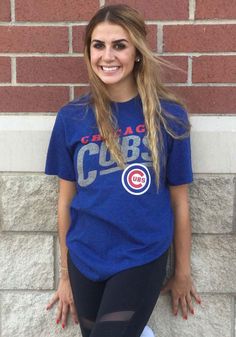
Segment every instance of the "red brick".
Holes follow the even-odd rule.
[[[177,20],[188,19],[189,12],[188,11],[188,0],[148,0],[150,1],[142,0],[139,1],[135,0],[106,0],[106,5],[111,4],[117,4],[121,3],[126,4],[138,10],[142,14],[145,19],[158,20]]]
[[[187,82],[188,73],[188,59],[187,57],[177,56],[178,57],[172,56],[168,56],[170,57],[161,57],[165,60],[173,64],[173,66],[178,66],[176,67],[181,68],[179,70],[170,68],[165,66],[163,66],[163,70],[162,81],[166,83],[182,83]]]
[[[65,27],[23,27],[19,26],[11,27],[6,27],[2,26],[0,29],[0,52],[38,52],[57,53],[68,52],[68,29]]]
[[[224,83],[222,82],[235,83],[236,81],[236,56],[202,56],[200,57],[193,57],[193,82],[203,82],[217,83],[215,82]]]
[[[147,28],[147,40],[152,51],[157,51],[157,26],[155,25],[148,25]]]
[[[83,52],[84,45],[85,31],[86,26],[75,26],[77,27],[73,27],[73,51],[76,52]],[[147,28],[147,33],[148,31],[147,38],[150,48],[154,51],[158,50],[157,49],[157,26],[155,25],[148,25]]]
[[[0,82],[11,82],[11,59],[7,57],[0,57]]]
[[[87,71],[86,66],[82,57],[25,57],[17,59],[17,82],[22,83],[84,83],[88,83]]]
[[[1,0],[0,3],[0,21],[2,21],[6,22],[11,21],[11,13],[10,4],[10,0]]]
[[[16,20],[19,21],[30,21],[39,22],[44,21],[48,22],[67,21],[74,21],[85,20],[90,19],[99,7],[99,0],[86,0],[86,2],[82,0],[49,0],[15,0]]]
[[[84,45],[85,31],[86,26],[77,26],[73,27],[73,51],[76,52],[83,52]]]
[[[197,0],[196,5],[196,18],[199,19],[235,19],[236,17],[236,2],[231,0]]]
[[[173,91],[181,97],[182,97],[187,105],[188,109],[190,113],[199,113],[222,114],[220,113],[227,114],[236,114],[236,106],[235,102],[236,92],[236,87],[172,87]]]
[[[178,25],[174,26],[164,26],[164,52],[205,52],[230,51],[234,52],[236,49],[236,25]]]
[[[0,87],[0,112],[56,112],[63,105],[69,100],[69,88],[63,87],[17,87]]]

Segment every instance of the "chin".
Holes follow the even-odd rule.
[[[114,85],[119,83],[120,82],[120,78],[119,80],[111,79],[105,79],[100,77],[100,79],[104,84],[109,85]]]

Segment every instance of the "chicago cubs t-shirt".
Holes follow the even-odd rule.
[[[76,182],[77,190],[70,207],[71,223],[66,239],[66,243],[73,262],[84,275],[94,281],[104,280],[122,270],[147,263],[157,258],[169,248],[173,238],[173,214],[170,201],[169,185],[179,185],[192,182],[192,175],[190,141],[189,137],[177,140],[173,138],[162,128],[164,151],[161,161],[160,187],[157,191],[150,153],[148,148],[141,100],[138,96],[128,101],[120,103],[112,103],[113,112],[118,124],[119,143],[125,162],[125,169],[120,169],[112,159],[108,150],[99,133],[92,107],[85,103],[86,99],[71,102],[61,109],[57,115],[49,145],[46,164],[45,173],[51,175],[56,175],[63,179]],[[180,105],[166,101],[161,101],[162,108],[186,123],[187,114]],[[170,124],[177,134],[182,134],[185,129],[171,119]]]

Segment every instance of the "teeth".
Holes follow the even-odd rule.
[[[103,67],[102,65],[102,70],[109,72],[111,72],[116,70],[119,68],[117,66],[109,67]]]

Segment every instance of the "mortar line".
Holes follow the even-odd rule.
[[[73,88],[75,87],[71,86],[69,88],[69,99],[71,102],[74,98],[74,92]]]
[[[157,49],[158,53],[162,54],[163,52],[163,25],[158,25],[157,28]]]
[[[189,0],[189,20],[195,20],[196,4],[196,0]]]
[[[234,19],[227,19],[217,20],[217,23],[215,20],[207,19],[203,19],[201,20],[197,20],[193,21],[187,20],[170,20],[172,21],[166,20],[145,20],[145,23],[148,24],[160,24],[160,23],[164,25],[197,25],[213,25],[217,26],[222,25],[234,25],[236,22],[236,20]]]
[[[15,23],[15,0],[10,0],[11,15],[11,23]]]
[[[49,22],[34,22],[16,21],[11,21],[13,22],[15,27],[55,27],[59,27],[78,26],[86,26],[88,23],[88,21],[67,21]],[[0,22],[0,27],[9,26],[9,22]],[[10,0],[13,1],[15,0]]]
[[[73,101],[76,97],[75,96],[75,86],[72,86],[71,88],[72,96]]]
[[[72,26],[69,26],[68,29],[68,36],[69,50],[69,54],[72,54],[73,52],[73,30]]]
[[[15,86],[16,84],[16,57],[12,57],[11,60],[11,82],[10,86]],[[2,84],[1,85],[2,87]]]
[[[12,83],[9,83],[9,85],[6,85],[6,83],[0,83],[0,87],[7,87],[5,86],[12,87],[16,86],[19,87],[61,87],[65,86],[66,87],[71,87],[69,86],[73,85],[81,87],[86,87],[90,84],[86,83],[81,84],[73,83],[18,83],[13,85]]]
[[[16,53],[12,52],[6,53],[8,52],[0,52],[0,57],[42,57],[40,58],[49,57],[54,57],[52,58],[61,57],[84,57],[83,53],[74,52],[71,54],[66,53],[68,52],[62,53],[42,53],[38,52],[34,53]],[[198,52],[176,52],[172,51],[174,52],[164,52],[163,51],[162,56],[197,56],[195,57],[204,56],[216,56],[214,57],[221,56],[236,56],[236,52],[230,52],[232,51],[226,52],[222,51],[216,52],[210,52],[212,51],[204,52],[206,51]],[[153,53],[153,54],[158,56],[158,53],[154,52]]]
[[[104,6],[105,4],[105,0],[99,0],[100,7]]]
[[[189,56],[188,59],[188,76],[187,81],[188,85],[191,85],[192,87],[192,56]]]
[[[217,26],[222,25],[235,25],[236,23],[236,19],[220,19],[216,21],[212,19],[204,19],[192,21],[188,20],[145,20],[146,25],[147,24],[155,24],[172,25],[176,26],[177,25],[213,25]],[[68,27],[69,25],[74,26],[86,26],[88,23],[88,21],[71,21],[45,22],[34,22],[12,21],[13,22],[15,27],[21,26],[32,27]],[[3,26],[9,26],[9,22],[0,22],[0,27]],[[15,17],[12,18],[15,19]],[[13,1],[15,0],[10,0]]]
[[[67,58],[76,57],[82,57],[85,55],[82,53],[71,53],[73,54],[63,53],[65,54],[61,53],[56,54],[50,53],[0,53],[0,57],[19,57],[17,58],[24,57],[38,57],[42,58],[49,57],[55,58],[60,57],[65,57],[63,58],[69,57]]]

